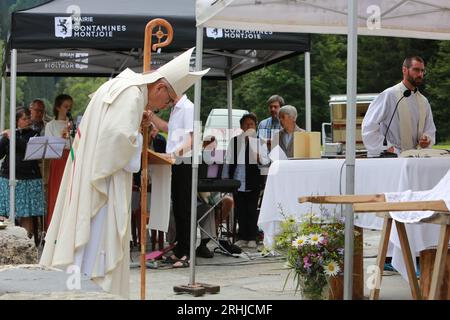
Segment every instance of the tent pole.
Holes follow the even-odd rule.
[[[230,129],[230,131],[233,127],[232,120],[232,82],[231,73],[229,72],[227,72],[227,98],[228,118],[228,129]],[[228,140],[228,136],[227,134],[227,138]]]
[[[5,129],[5,117],[6,91],[6,80],[5,75],[2,75],[1,86],[1,111],[0,132],[4,131]]]
[[[199,165],[198,157],[200,153],[199,149],[200,145],[201,126],[200,119],[201,95],[201,78],[195,82],[194,97],[194,122],[192,162],[192,179],[191,202],[191,220],[190,253],[190,275],[189,286],[195,286],[195,252],[197,228],[197,196],[198,174],[198,163]],[[198,71],[202,70],[203,35],[203,26],[198,26],[196,29],[196,55],[195,59],[196,63],[195,70]]]
[[[10,208],[9,219],[14,226],[15,222],[15,193],[16,179],[15,175],[16,165],[15,167],[16,161],[16,83],[17,61],[17,50],[12,48],[11,53],[11,62],[10,85],[10,140],[9,153],[10,159],[9,168],[10,166],[9,174],[10,196]]]
[[[305,127],[306,131],[310,132],[311,130],[311,86],[310,65],[310,52],[306,51],[304,55],[305,63]]]
[[[346,194],[354,194],[355,164],[355,144],[356,122],[356,109],[357,57],[357,0],[348,0],[348,20],[347,65],[347,108],[346,131]],[[353,293],[353,263],[354,241],[354,217],[351,205],[345,205],[345,228],[344,283],[344,300],[351,300]]]

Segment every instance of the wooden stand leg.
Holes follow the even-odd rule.
[[[395,221],[399,237],[400,243],[401,248],[407,271],[409,284],[411,289],[413,299],[417,300],[421,300],[422,298],[417,279],[414,266],[410,248],[408,239],[404,223],[398,222],[400,221]]]
[[[378,251],[377,261],[376,264],[378,268],[378,273],[376,281],[375,288],[371,290],[370,295],[371,300],[379,300],[379,295],[384,267],[384,265],[388,248],[389,241],[392,225],[392,218],[386,216],[384,219],[383,227],[381,235],[380,244]]]
[[[448,250],[448,246],[450,235],[450,225],[441,225],[441,227],[438,245],[436,253],[435,264],[434,262],[433,272],[429,297],[430,300],[434,300],[439,299],[439,295],[440,291],[439,290],[443,280],[445,270],[446,260]]]

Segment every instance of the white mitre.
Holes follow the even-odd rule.
[[[190,72],[190,62],[192,53],[195,47],[188,50],[162,66],[152,73],[143,75],[145,83],[153,83],[151,82],[147,82],[146,77],[150,76],[154,73],[157,73],[159,77],[158,79],[162,77],[166,79],[170,84],[174,90],[177,95],[181,97],[193,84],[210,70],[209,68],[201,71],[195,72]]]
[[[110,86],[107,94],[104,98],[103,101],[107,103],[112,103],[122,91],[131,86],[138,85],[143,85],[153,83],[162,78],[165,78],[170,84],[178,96],[182,96],[185,91],[190,88],[193,84],[210,70],[209,68],[201,71],[195,72],[190,72],[190,62],[192,53],[195,47],[188,50],[162,66],[153,72],[144,74],[135,72],[128,68],[121,72],[117,77],[111,80],[117,82]]]

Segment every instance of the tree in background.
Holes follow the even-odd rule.
[[[73,99],[72,115],[75,117],[83,114],[90,100],[89,95],[94,92],[104,83],[109,79],[102,77],[91,78],[87,77],[66,77],[59,79],[53,91],[54,97],[62,93],[70,95]],[[53,102],[52,100],[51,109],[53,108]]]
[[[235,101],[234,106],[255,112],[259,121],[269,116],[266,101],[271,95],[278,94],[284,97],[286,104],[294,105],[298,110],[298,123],[301,127],[305,126],[304,120],[305,112],[304,67],[304,56],[300,55],[245,75],[236,81],[234,97]],[[320,130],[321,122],[329,122],[329,111],[328,102],[330,94],[337,94],[345,92],[346,76],[346,69],[345,37],[341,36],[319,35],[312,35],[311,68],[311,78],[312,130]]]
[[[448,75],[450,71],[450,46],[448,41],[439,41],[401,38],[359,36],[358,41],[358,93],[378,93],[401,80],[401,65],[406,55],[420,55],[425,59],[427,70],[426,82],[421,90],[429,100],[433,111],[438,141],[450,141],[450,129],[447,124],[449,118],[447,108],[450,99]],[[273,94],[281,94],[288,104],[296,106],[299,112],[298,125],[304,127],[305,108],[304,85],[304,55],[299,55],[242,76],[233,81],[233,107],[254,112],[260,121],[268,116],[266,99]],[[312,34],[311,69],[312,130],[319,131],[322,122],[330,121],[328,100],[331,94],[346,94],[346,36]],[[104,78],[71,77],[67,78],[55,77],[17,77],[17,105],[28,105],[34,98],[42,98],[46,103],[47,111],[50,115],[54,98],[58,94],[64,92],[74,97],[74,115],[81,114],[88,103],[88,95],[93,92],[108,79]],[[226,108],[226,80],[207,80],[202,82],[202,96],[201,119],[204,125],[211,108]],[[36,6],[48,0],[1,0],[0,5],[0,31],[1,39],[5,39],[10,27],[10,12]],[[187,96],[193,100],[195,90],[190,89]],[[170,110],[166,110],[160,115],[167,120]],[[9,100],[7,96],[7,114],[9,109]],[[6,90],[9,97],[9,82]],[[8,114],[6,118],[7,124],[9,119]]]
[[[427,71],[426,80],[428,84],[427,88],[429,93],[428,99],[429,98],[433,113],[434,121],[437,127],[437,139],[439,142],[450,141],[450,126],[448,126],[450,118],[449,103],[450,105],[450,41],[441,41],[439,43],[437,52],[427,67]]]

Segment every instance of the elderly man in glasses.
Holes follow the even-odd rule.
[[[384,148],[391,153],[399,154],[407,150],[431,147],[435,142],[435,134],[436,130],[429,101],[419,92],[418,87],[424,83],[425,69],[424,61],[419,55],[405,58],[402,68],[403,80],[398,84],[383,91],[370,105],[362,123],[362,138],[365,146],[368,151],[368,156],[377,156],[381,154]]]
[[[174,102],[174,98],[184,92],[209,70],[190,72],[190,60],[194,47],[151,73],[139,74],[127,69],[114,78],[106,82],[94,93],[77,130],[61,183],[51,223],[48,230],[40,264],[55,267],[78,267],[80,273],[89,277],[106,291],[128,297],[129,293],[129,250],[131,230],[131,213],[132,173],[140,170],[142,138],[139,132],[141,126],[148,126],[150,122],[150,110],[164,109]]]

